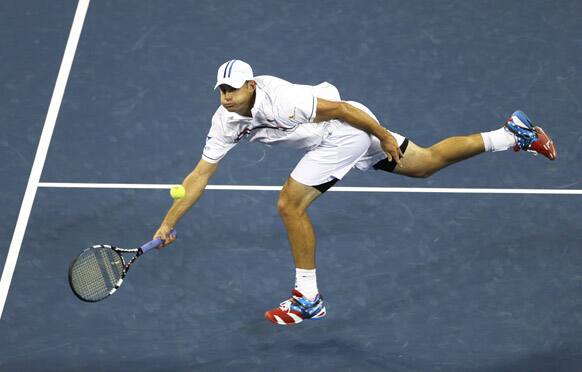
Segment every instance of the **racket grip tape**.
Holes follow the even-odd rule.
[[[163,244],[163,242],[161,238],[157,238],[155,239],[150,241],[141,246],[140,249],[143,253],[145,253],[153,249],[158,248]],[[170,233],[171,236],[175,238],[176,236],[176,231],[172,230]]]

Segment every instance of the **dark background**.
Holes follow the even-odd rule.
[[[314,204],[311,212],[318,234],[318,285],[328,303],[328,318],[288,328],[271,326],[261,314],[286,298],[293,282],[293,267],[284,230],[275,210],[277,192],[209,191],[178,226],[180,237],[176,245],[140,260],[118,295],[96,305],[81,304],[69,291],[65,273],[71,258],[86,246],[101,242],[131,247],[150,238],[171,202],[165,190],[71,190],[39,189],[0,326],[0,370],[175,370],[462,371],[579,371],[582,367],[581,263],[580,196],[328,193]],[[582,83],[582,3],[578,1],[298,1],[290,3],[262,1],[93,1],[90,5],[42,177],[45,182],[179,183],[197,162],[219,98],[213,88],[216,70],[222,62],[236,57],[252,64],[256,74],[273,74],[304,85],[328,81],[336,85],[344,98],[365,103],[387,127],[427,146],[447,136],[493,130],[515,109],[522,109],[549,132],[558,143],[559,161],[513,152],[486,154],[422,180],[353,170],[339,186],[373,186],[531,188],[581,189]],[[76,1],[8,1],[0,2],[1,67],[0,144],[0,263],[4,262],[74,14]],[[212,184],[282,185],[302,153],[243,142],[224,159]]]

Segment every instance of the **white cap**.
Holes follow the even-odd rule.
[[[253,72],[251,66],[245,62],[237,59],[226,62],[219,67],[217,74],[217,81],[214,89],[223,84],[225,84],[237,89],[243,86],[246,81],[253,79]]]

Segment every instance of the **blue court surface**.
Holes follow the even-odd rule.
[[[0,137],[0,261],[5,304],[0,321],[0,371],[498,371],[582,371],[582,70],[582,1],[519,0],[431,1],[152,1],[0,1],[1,74]],[[345,98],[365,103],[387,127],[426,147],[445,137],[497,129],[514,109],[521,109],[544,126],[558,144],[558,161],[510,151],[484,154],[421,180],[383,173],[353,171],[309,209],[318,235],[318,284],[329,306],[327,318],[286,328],[269,324],[262,314],[289,296],[295,271],[284,228],[276,212],[277,191],[209,190],[177,226],[179,237],[175,245],[140,258],[117,294],[97,304],[82,303],[71,293],[67,280],[68,263],[83,249],[99,242],[131,247],[151,239],[171,202],[165,185],[180,183],[198,162],[214,111],[220,103],[213,88],[217,66],[234,57],[250,62],[256,73],[274,75],[301,84],[334,83]],[[281,186],[303,154],[292,150],[242,142],[221,163],[211,185]],[[88,4],[68,78],[45,160],[35,162],[63,58],[78,7]],[[346,192],[336,187],[423,188],[424,192]],[[95,184],[93,188],[57,187],[51,183]],[[135,188],[100,188],[108,183],[137,184]],[[431,188],[457,188],[456,193],[425,192]],[[28,178],[40,170],[40,184]],[[519,193],[496,193],[509,188]],[[149,190],[137,185],[159,185]]]

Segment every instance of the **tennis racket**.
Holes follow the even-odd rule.
[[[75,258],[70,265],[68,274],[68,278],[70,286],[75,295],[81,300],[87,302],[97,302],[106,298],[116,292],[121,285],[129,269],[136,260],[143,254],[153,249],[160,247],[163,243],[162,239],[158,238],[146,243],[139,248],[127,249],[120,248],[108,245],[95,245],[86,249]],[[134,255],[127,263],[123,258],[122,253],[133,253]],[[171,233],[175,238],[176,234],[173,229]]]

